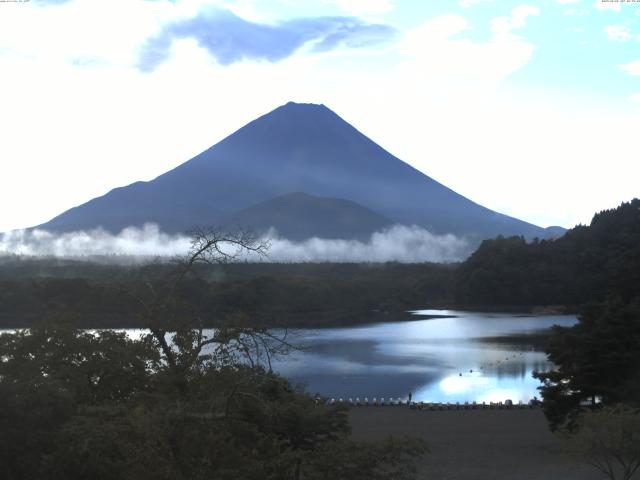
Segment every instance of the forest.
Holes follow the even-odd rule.
[[[277,327],[341,325],[402,317],[405,310],[423,307],[427,302],[432,305],[451,304],[454,266],[433,264],[338,264],[324,263],[312,264],[230,263],[225,265],[197,265],[193,276],[181,283],[179,294],[199,309],[206,326],[214,326],[227,315],[243,313],[256,325]],[[73,313],[80,326],[91,328],[140,327],[139,306],[129,293],[138,285],[165,276],[173,267],[172,263],[154,263],[142,265],[128,265],[57,259],[37,259],[14,256],[4,258],[0,264],[0,327],[26,327],[35,320],[57,312]]]
[[[582,304],[602,300],[612,295],[619,297],[626,302],[637,296],[640,283],[640,200],[635,199],[616,208],[597,213],[588,226],[580,225],[570,230],[559,239],[526,241],[522,237],[498,238],[484,241],[476,251],[456,269],[454,292],[455,304],[468,307],[477,306],[515,306],[519,308],[540,305],[563,305],[576,312]]]

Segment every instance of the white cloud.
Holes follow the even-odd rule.
[[[609,10],[617,12],[620,12],[621,8],[621,3],[616,0],[596,0],[594,5],[595,9],[603,11],[605,10]]]
[[[419,55],[426,50],[433,50],[433,47],[430,48],[431,42],[436,42],[449,41],[450,38],[468,29],[468,23],[462,16],[451,14],[437,17],[429,21],[423,25],[406,33],[401,46],[402,52],[412,55]]]
[[[511,14],[512,22],[514,28],[523,28],[526,24],[526,18],[529,16],[538,16],[540,13],[540,9],[537,7],[529,5],[520,5],[513,9]]]
[[[173,256],[186,253],[190,246],[189,238],[177,235],[169,235],[161,233],[156,225],[148,224],[141,228],[130,227],[124,230],[117,236],[100,229],[78,232],[58,234],[42,230],[27,231],[21,230],[0,234],[0,254],[11,254],[35,256],[56,256],[61,257],[107,255],[150,256]]]
[[[631,100],[634,102],[640,103],[640,92],[639,92],[631,95]]]
[[[482,88],[493,88],[512,73],[528,63],[535,49],[534,45],[511,32],[526,25],[527,16],[539,14],[539,8],[523,5],[513,9],[510,16],[496,18],[491,21],[492,38],[485,42],[475,42],[459,36],[470,28],[467,20],[458,15],[444,15],[433,19],[421,26],[408,32],[403,39],[400,46],[400,51],[410,58],[404,66],[407,77],[418,78],[433,85],[443,83],[464,84],[469,86],[476,85]]]
[[[102,2],[94,0],[68,2],[51,8],[44,8],[33,5],[22,6],[10,15],[0,14],[0,46],[23,58],[51,62],[89,62],[93,64],[134,64],[136,46],[140,44],[157,29],[160,22],[171,14],[174,8],[167,2],[128,2],[120,0],[109,2]]]
[[[420,262],[450,262],[463,260],[469,251],[468,241],[453,235],[435,235],[420,227],[396,225],[386,230],[373,233],[367,242],[348,240],[312,238],[302,242],[294,242],[269,234],[263,238],[270,246],[266,258],[244,254],[241,259],[281,262],[381,262],[395,261],[407,263]],[[184,255],[189,249],[191,239],[182,235],[169,235],[161,233],[157,225],[148,224],[141,228],[129,227],[116,236],[101,229],[60,234],[40,230],[28,231],[23,230],[0,234],[0,254],[70,257],[95,256],[109,256],[168,257]],[[222,245],[222,250],[232,253],[237,249],[230,245]],[[113,258],[114,262],[124,259]]]
[[[363,242],[352,240],[334,240],[313,238],[302,242],[292,242],[284,239],[274,238],[270,239],[269,260],[278,262],[316,262],[320,261],[341,262],[383,262],[394,261],[406,263],[421,262],[451,262],[463,260],[468,254],[469,245],[465,240],[453,235],[434,235],[422,228],[414,226],[409,227],[397,225],[385,231],[374,233],[368,242]]]
[[[578,16],[580,17],[585,16],[589,14],[588,10],[571,8],[564,11],[564,15],[569,16]]]
[[[557,3],[563,5],[569,4],[573,4],[581,2],[581,0],[556,0]]]
[[[463,8],[469,8],[475,5],[483,3],[492,3],[496,0],[460,0],[457,4]]]
[[[630,30],[627,26],[623,25],[608,25],[604,27],[604,31],[606,34],[609,40],[621,42],[628,41],[634,37]]]
[[[343,11],[348,14],[353,15],[382,14],[387,13],[395,9],[395,0],[324,0],[328,3],[335,4]]]
[[[502,35],[510,34],[513,30],[526,26],[526,19],[530,16],[536,16],[540,14],[540,9],[530,5],[520,5],[513,9],[510,16],[506,16],[494,18],[491,23],[491,29],[495,34]]]
[[[617,67],[629,74],[635,76],[640,76],[640,60],[637,60],[626,64],[617,65],[619,66]]]

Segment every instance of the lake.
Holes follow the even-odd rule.
[[[414,401],[437,402],[485,402],[510,400],[526,402],[538,394],[539,382],[531,376],[533,371],[545,371],[553,367],[533,339],[554,325],[571,326],[577,322],[576,316],[560,315],[546,315],[538,316],[438,310],[419,310],[414,315],[444,316],[448,317],[423,320],[411,319],[412,313],[407,313],[407,320],[338,328],[289,330],[287,339],[301,349],[273,360],[273,369],[295,383],[302,386],[310,393],[337,398],[406,398],[411,391]],[[131,338],[137,338],[144,331],[137,329],[126,329]]]
[[[411,313],[407,313],[407,321],[372,324],[343,328],[296,330],[289,332],[290,340],[304,348],[276,360],[273,365],[275,370],[295,383],[303,385],[310,393],[338,398],[407,397],[410,391],[415,401],[435,402],[496,401],[526,401],[538,395],[539,382],[531,376],[533,371],[546,371],[552,366],[533,341],[527,342],[526,337],[546,332],[552,325],[571,326],[577,322],[575,316],[556,315],[536,316],[448,311],[422,310],[414,313],[426,315],[445,315],[451,317],[425,320],[410,320]]]

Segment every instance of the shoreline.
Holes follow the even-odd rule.
[[[430,313],[426,314],[414,313],[424,310],[436,310],[473,313],[492,313],[511,314],[515,316],[532,317],[548,315],[575,315],[569,311],[562,313],[555,311],[537,310],[527,307],[517,310],[483,307],[455,307],[417,308],[413,306],[403,310],[356,312],[349,310],[326,312],[321,312],[315,321],[310,322],[296,321],[290,318],[283,322],[270,322],[258,321],[251,325],[256,328],[279,329],[318,329],[347,328],[379,323],[391,323],[452,318],[457,318],[459,315]],[[85,317],[84,325],[76,325],[80,328],[100,330],[113,329],[140,329],[146,327],[131,319],[131,315],[109,315],[107,320],[103,318],[107,315],[102,314],[92,318]],[[14,321],[15,315],[0,315],[0,330],[8,330],[29,328],[41,321],[46,315],[42,316],[31,314]],[[217,328],[216,322],[205,322],[204,328]],[[311,318],[319,313],[315,311],[311,313]],[[495,337],[498,342],[501,337]]]

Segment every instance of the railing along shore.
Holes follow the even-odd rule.
[[[316,396],[316,403],[324,403],[330,405],[340,404],[347,405],[351,407],[381,407],[404,406],[416,410],[429,410],[433,411],[456,410],[501,410],[524,409],[532,409],[541,405],[540,401],[536,399],[532,399],[527,402],[519,401],[516,403],[508,399],[503,402],[478,402],[474,401],[470,402],[427,402],[421,401],[415,402],[400,398],[379,398],[373,397],[370,401],[367,396],[361,400],[359,397],[346,399],[340,398],[323,399]]]

